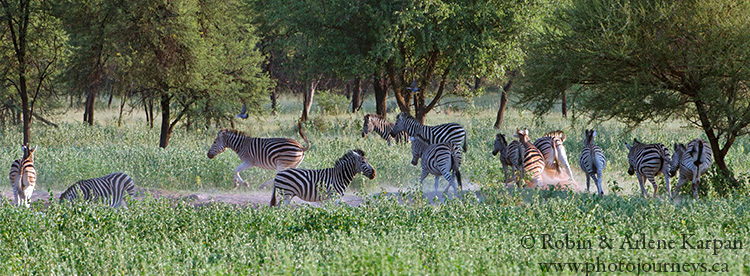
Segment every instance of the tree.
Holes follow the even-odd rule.
[[[537,114],[548,112],[564,90],[575,99],[574,105],[595,120],[618,119],[633,127],[646,120],[660,121],[680,116],[704,131],[711,145],[716,166],[727,175],[732,176],[725,158],[736,139],[748,134],[750,119],[750,91],[748,87],[750,69],[750,2],[725,0],[713,1],[652,1],[640,0],[620,1],[598,0],[575,0],[569,5],[563,5],[549,22],[549,28],[530,52],[525,74],[522,102],[534,108]]]
[[[34,114],[34,108],[38,99],[48,96],[54,92],[54,84],[50,82],[59,72],[59,68],[65,61],[67,45],[67,37],[61,27],[59,20],[49,14],[49,7],[46,2],[30,0],[11,1],[7,0],[0,0],[2,11],[0,18],[2,22],[2,53],[10,62],[4,62],[0,67],[8,78],[3,81],[10,83],[11,90],[19,95],[23,124],[23,143],[28,144],[30,140],[31,119]]]

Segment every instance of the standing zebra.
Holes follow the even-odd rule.
[[[533,144],[542,154],[544,156],[545,164],[545,168],[554,168],[559,174],[563,166],[572,181],[575,182],[567,157],[566,149],[563,144],[567,136],[562,131],[558,130],[546,134],[542,137],[536,140]]]
[[[654,178],[661,173],[665,176],[666,189],[671,192],[669,181],[669,173],[671,160],[669,151],[667,147],[660,143],[652,144],[643,144],[634,138],[632,146],[626,143],[626,146],[629,150],[628,159],[629,165],[628,174],[632,175],[636,173],[643,196],[646,198],[647,194],[644,183],[647,178],[652,183],[654,190],[654,197],[656,197],[658,188]]]
[[[258,138],[250,137],[243,133],[236,130],[224,129],[218,132],[217,136],[207,154],[208,158],[212,159],[217,155],[223,152],[227,147],[235,151],[243,162],[234,171],[234,190],[241,183],[247,187],[248,183],[243,180],[240,176],[240,172],[255,166],[265,169],[273,169],[279,171],[289,168],[296,168],[302,161],[306,152],[310,147],[309,141],[302,131],[301,122],[298,122],[299,134],[304,140],[307,146],[303,147],[298,141],[287,138]],[[259,187],[263,188],[272,182],[270,179]]]
[[[135,187],[131,178],[124,173],[117,172],[102,177],[83,180],[78,181],[63,192],[59,198],[60,202],[67,200],[72,201],[82,196],[84,200],[106,203],[111,207],[118,207],[122,205],[124,196],[126,195],[134,196],[135,191]]]
[[[591,130],[585,129],[584,145],[579,162],[581,168],[586,175],[587,192],[590,192],[590,182],[592,177],[598,190],[599,197],[603,195],[602,178],[602,173],[607,164],[606,158],[603,154],[602,149],[593,142],[597,134],[597,130]]]
[[[450,142],[456,145],[462,145],[463,151],[466,152],[467,148],[466,133],[465,129],[460,125],[456,123],[450,123],[433,126],[427,126],[422,124],[413,117],[407,113],[402,112],[398,116],[392,131],[395,135],[404,130],[409,136],[414,136],[419,135],[430,144],[434,144],[444,142]]]
[[[520,181],[524,181],[526,173],[530,173],[533,187],[541,186],[543,182],[543,173],[545,166],[544,158],[541,152],[532,144],[530,142],[528,135],[528,129],[523,130],[518,130],[514,136],[518,138],[521,145],[522,145],[521,149],[523,162],[523,170],[521,170],[521,177],[517,183],[520,185]]]
[[[401,143],[409,141],[409,136],[405,131],[401,131],[395,134],[396,135],[392,134],[392,130],[395,124],[394,122],[387,122],[382,116],[375,114],[366,114],[364,117],[363,128],[362,133],[362,137],[366,137],[369,133],[374,131],[384,139],[388,141],[388,145],[391,146],[391,140],[395,139],[397,143]]]
[[[22,145],[23,157],[14,161],[11,166],[9,177],[15,199],[15,203],[18,207],[22,205],[28,208],[30,207],[30,201],[36,182],[37,176],[34,164],[34,153],[37,147],[29,148],[28,145]]]
[[[503,166],[504,176],[505,177],[504,182],[508,181],[508,168],[509,166],[514,180],[516,179],[516,172],[520,172],[523,168],[522,164],[521,155],[520,151],[522,146],[518,140],[514,140],[509,144],[507,144],[505,136],[501,133],[497,133],[494,145],[494,149],[492,153],[495,157],[499,153],[499,158]]]
[[[355,149],[347,152],[338,160],[333,168],[328,168],[315,170],[291,168],[278,172],[273,180],[274,182],[270,206],[277,206],[276,189],[280,190],[284,203],[288,205],[292,198],[296,196],[306,201],[312,202],[316,202],[328,199],[335,193],[342,196],[356,174],[361,172],[370,179],[374,179],[376,174],[375,170],[365,157],[365,153],[360,149]]]
[[[674,156],[672,160],[671,167],[669,174],[673,178],[676,174],[679,167],[680,174],[679,178],[671,197],[675,197],[679,191],[679,188],[689,179],[691,179],[693,196],[697,200],[698,192],[698,186],[700,182],[700,176],[706,172],[713,162],[712,155],[712,151],[710,145],[704,140],[697,138],[688,143],[687,146],[683,144],[674,144]]]
[[[454,187],[454,193],[458,197],[458,189],[462,187],[461,176],[459,168],[459,157],[461,150],[457,145],[445,142],[434,144],[429,144],[419,135],[409,138],[412,142],[412,154],[413,158],[411,164],[416,166],[421,156],[421,165],[422,171],[419,184],[421,188],[424,179],[430,174],[435,175],[435,193],[438,194],[438,185],[441,175],[448,181],[448,185],[443,193],[448,192],[451,186]],[[458,186],[455,185],[457,179]],[[454,180],[454,174],[456,179]]]

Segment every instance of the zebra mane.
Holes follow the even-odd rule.
[[[363,150],[359,149],[355,149],[353,150],[347,151],[343,156],[336,161],[335,166],[335,167],[339,167],[350,163],[354,160],[356,154],[363,158],[365,157],[365,153]]]
[[[365,119],[367,120],[371,118],[377,119],[383,121],[385,121],[385,117],[382,116],[378,114],[370,113],[365,115]]]
[[[251,137],[250,135],[245,132],[234,129],[223,129],[219,132],[223,132],[232,134],[237,136],[248,137],[248,138]]]
[[[554,130],[556,131],[549,132],[544,135],[544,137],[556,137],[560,139],[564,142],[566,138],[566,136],[563,131],[559,130]]]

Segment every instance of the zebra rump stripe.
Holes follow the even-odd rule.
[[[461,174],[459,168],[459,156],[461,149],[457,146],[453,144],[444,142],[436,144],[429,144],[419,136],[412,137],[412,154],[413,158],[410,164],[416,165],[420,158],[422,171],[420,179],[420,187],[425,178],[430,174],[435,175],[435,193],[438,194],[438,187],[440,176],[443,176],[449,183],[444,192],[447,192],[452,185],[457,196],[458,189],[462,189]],[[458,184],[456,187],[456,180]]]
[[[669,151],[664,145],[659,143],[653,144],[643,144],[634,138],[632,146],[627,144],[625,145],[629,150],[628,158],[629,166],[628,172],[630,175],[637,174],[643,196],[647,196],[644,184],[646,179],[650,181],[654,189],[654,197],[656,197],[658,188],[654,178],[661,173],[664,175],[667,190],[671,192],[669,181],[669,173],[671,160]]]
[[[81,197],[85,200],[105,203],[112,207],[119,207],[123,202],[124,195],[134,196],[135,191],[135,187],[131,178],[124,173],[118,172],[101,177],[83,180],[78,181],[67,189],[60,197],[60,202],[67,200],[71,201]]]
[[[402,112],[397,117],[392,133],[396,133],[404,131],[410,136],[413,137],[419,135],[430,144],[435,144],[444,142],[448,142],[457,145],[462,146],[464,153],[467,149],[466,130],[460,125],[456,123],[450,123],[433,126],[427,126],[422,124],[413,117],[407,113]]]
[[[590,181],[592,177],[598,190],[598,195],[603,196],[602,177],[602,173],[607,163],[605,156],[603,154],[602,149],[593,142],[594,138],[597,134],[596,130],[591,130],[585,129],[584,146],[580,158],[579,163],[582,170],[586,175],[587,179],[587,192],[590,192]]]
[[[304,148],[297,140],[286,138],[261,138],[249,137],[245,133],[230,129],[224,129],[218,132],[217,136],[207,154],[207,157],[211,159],[223,152],[227,147],[236,152],[242,163],[234,170],[234,188],[236,189],[241,182],[244,186],[249,186],[240,176],[240,172],[253,167],[259,167],[265,169],[270,169],[279,171],[289,168],[296,168],[303,160],[306,152],[310,147],[309,141],[302,131],[301,123],[298,123],[299,133],[307,145]],[[273,181],[269,181],[260,186],[262,188]]]
[[[679,178],[671,197],[675,197],[679,191],[679,188],[686,182],[690,180],[692,184],[693,197],[697,199],[698,193],[698,189],[700,182],[700,177],[708,171],[713,161],[711,147],[706,141],[698,138],[693,140],[686,145],[682,144],[674,144],[674,153],[669,174],[673,178],[679,168],[680,173]]]
[[[567,153],[563,143],[567,137],[562,131],[558,130],[546,134],[542,137],[536,140],[533,144],[542,154],[545,160],[545,168],[554,168],[559,173],[563,167],[571,179],[573,179],[573,175],[567,158]]]
[[[393,134],[392,131],[395,124],[394,122],[387,122],[382,116],[375,114],[366,114],[364,117],[362,137],[366,137],[369,133],[374,131],[382,138],[388,141],[388,144],[391,145],[391,140],[395,139],[396,143],[404,143],[409,141],[409,135],[404,131],[397,132],[396,134]]]
[[[23,157],[14,161],[11,166],[9,177],[13,191],[15,203],[18,206],[30,207],[30,200],[34,190],[37,176],[34,164],[34,159],[33,155],[37,147],[30,148],[26,145],[22,145]]]
[[[543,182],[543,173],[545,166],[544,158],[541,152],[532,144],[530,142],[528,135],[528,129],[518,130],[514,136],[518,138],[520,143],[522,146],[521,150],[523,153],[522,157],[523,161],[523,169],[518,183],[524,179],[526,173],[531,173],[532,179],[532,183],[534,187],[541,185]]]
[[[376,173],[373,167],[365,157],[365,153],[359,149],[355,149],[347,152],[338,160],[333,168],[315,170],[291,168],[278,172],[274,179],[274,183],[270,206],[277,206],[276,191],[279,189],[287,205],[295,195],[305,201],[316,202],[328,199],[335,193],[342,196],[356,174],[361,172],[370,179],[374,179]]]

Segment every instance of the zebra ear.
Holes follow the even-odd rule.
[[[636,139],[638,138],[634,138],[633,141],[634,145],[638,144],[642,143]]]
[[[597,131],[596,130],[592,130],[592,137],[596,137],[597,135]]]
[[[355,149],[351,151],[353,152],[351,153],[353,153],[358,156],[364,157],[365,155],[364,151],[360,149]]]
[[[626,143],[625,144],[626,147],[629,151],[632,147],[632,146]]]
[[[31,153],[33,153],[37,148],[37,146],[35,146],[28,151]]]

